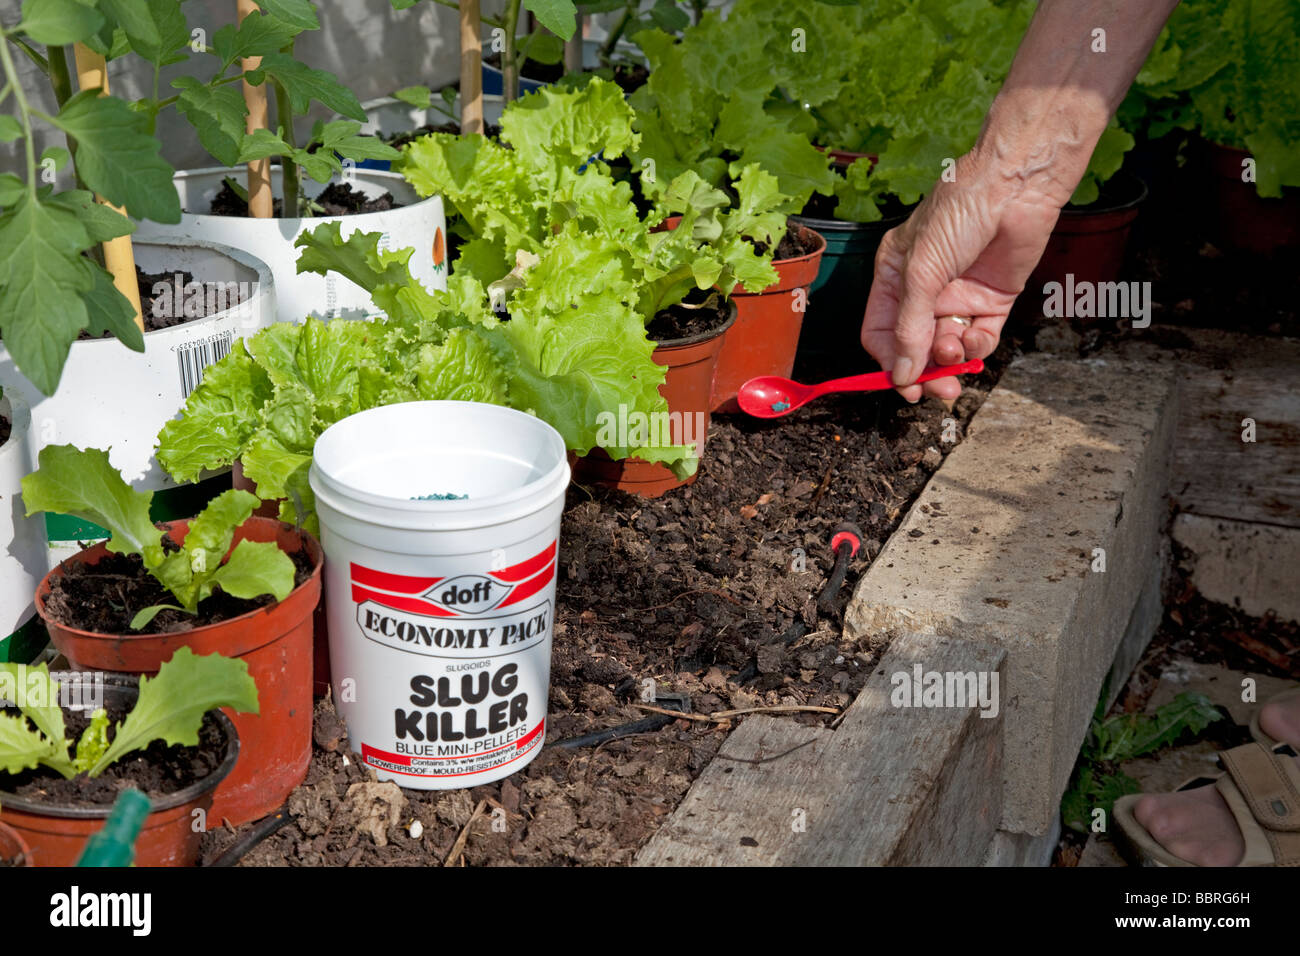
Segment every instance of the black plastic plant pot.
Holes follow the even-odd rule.
[[[805,316],[799,341],[798,358],[819,360],[861,355],[860,330],[872,279],[875,255],[885,234],[906,220],[910,209],[900,215],[887,217],[875,222],[863,223],[801,215],[790,216],[790,221],[810,228],[823,236],[826,243],[817,275],[810,288],[808,312]]]
[[[218,710],[209,712],[206,719],[215,720],[222,738],[220,763],[211,773],[181,790],[151,800],[151,810],[142,827],[134,847],[136,866],[191,866],[197,861],[204,827],[195,825],[197,809],[206,815],[217,787],[235,766],[239,751],[238,737],[232,721]],[[75,866],[88,838],[102,829],[112,810],[112,803],[91,807],[63,805],[0,791],[0,815],[31,848],[31,862],[37,866]],[[52,672],[51,676],[70,689],[74,696],[87,700],[92,680],[103,679],[103,706],[115,711],[132,707],[138,695],[138,678],[127,675],[79,672]]]

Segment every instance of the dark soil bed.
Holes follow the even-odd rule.
[[[94,567],[82,564],[65,565],[65,573],[52,578],[47,610],[59,623],[102,634],[146,634],[184,631],[224,621],[275,603],[269,594],[250,599],[236,598],[218,590],[199,605],[198,613],[192,615],[178,610],[162,610],[141,631],[132,631],[129,623],[139,610],[159,604],[176,604],[175,598],[156,579],[146,572],[138,555],[109,554]],[[309,557],[302,552],[290,555],[295,565],[295,588],[305,582],[312,573]],[[176,550],[169,537],[163,544],[168,551]]]
[[[374,198],[348,183],[331,183],[314,200],[323,216],[342,216],[383,211],[402,207],[388,191]],[[210,215],[248,217],[248,201],[234,190],[227,180],[210,203]],[[283,204],[281,198],[274,198],[273,203],[273,217],[283,216]]]
[[[711,295],[704,303],[675,305],[658,313],[647,326],[647,335],[651,340],[661,343],[669,343],[675,340],[703,336],[724,326],[729,314],[729,305],[717,295]]]
[[[147,274],[137,266],[136,275],[145,332],[152,332],[174,327],[236,307],[244,301],[243,291],[238,283],[225,284],[222,296],[208,293],[209,285],[200,281],[190,272],[183,270]],[[84,331],[78,337],[83,340],[93,337]],[[104,339],[112,336],[108,333],[104,333]],[[193,286],[198,281],[199,289]]]
[[[325,701],[318,708],[317,744],[308,778],[289,801],[294,821],[247,853],[242,865],[427,865],[443,863],[480,801],[483,805],[455,862],[461,864],[628,864],[677,804],[732,728],[731,723],[672,720],[660,730],[570,750],[555,742],[645,719],[648,713],[637,705],[648,680],[661,694],[685,694],[694,713],[786,704],[842,707],[853,699],[883,648],[870,641],[845,642],[839,620],[853,585],[952,445],[940,440],[947,411],[937,400],[910,406],[891,394],[820,401],[777,423],[715,416],[698,482],[649,501],[606,489],[570,488],[563,525],[546,747],[532,764],[504,781],[467,791],[439,792],[365,788],[370,776],[347,751],[338,722]],[[819,612],[815,602],[831,571],[830,534],[844,519],[857,523],[866,539],[830,614]],[[951,416],[964,424],[981,404],[997,375],[988,372],[970,379]],[[397,824],[381,825],[384,846],[356,826],[384,806],[384,792],[401,803]],[[205,837],[204,858],[211,861],[248,829],[215,829]],[[832,715],[808,713],[790,719],[825,723]],[[999,372],[1011,351],[1005,348],[991,364]],[[423,833],[412,839],[408,825],[418,818]]]
[[[123,790],[135,787],[155,799],[179,792],[207,777],[218,768],[225,754],[224,737],[215,718],[208,715],[200,728],[198,747],[171,745],[158,741],[115,762],[96,778],[79,775],[69,780],[51,770],[40,768],[5,777],[2,792],[52,805],[78,807],[108,807]],[[75,741],[89,723],[89,712],[65,711],[65,725],[69,739]],[[124,718],[126,710],[106,705],[110,721],[107,739],[114,739],[117,722]]]
[[[650,501],[600,489],[570,489],[563,525],[547,746],[527,768],[499,783],[458,792],[396,791],[398,823],[378,827],[384,845],[357,827],[379,791],[350,755],[328,703],[318,713],[318,743],[307,782],[289,801],[294,821],[247,853],[243,865],[427,865],[444,863],[463,834],[454,864],[618,864],[630,862],[673,809],[732,728],[728,723],[676,720],[659,730],[570,750],[556,742],[642,720],[647,714],[638,704],[644,680],[687,698],[694,713],[783,704],[841,707],[852,700],[885,647],[870,640],[844,642],[839,618],[851,590],[951,445],[941,440],[943,419],[950,415],[964,428],[1009,359],[1046,324],[1023,310],[1009,324],[988,372],[965,380],[966,390],[952,413],[932,399],[910,407],[891,393],[821,400],[775,423],[715,416],[698,482]],[[1185,311],[1190,321],[1273,335],[1294,329],[1295,307],[1290,252],[1263,263],[1208,247],[1204,236],[1156,213],[1154,232],[1135,232],[1125,278],[1156,279],[1152,334],[1178,335],[1171,317]],[[1216,655],[1229,666],[1275,674],[1243,648],[1236,632],[1294,649],[1296,629],[1258,621],[1176,590],[1155,646]],[[830,614],[818,610],[816,600],[830,573],[829,534],[842,519],[857,522],[866,539]],[[204,854],[209,861],[247,831],[214,830],[205,837]],[[1080,352],[1096,351],[1117,333],[1085,332],[1078,341]],[[813,382],[825,368],[807,365],[796,376]],[[831,718],[808,712],[787,719],[823,723]]]
[[[313,201],[321,207],[321,213],[326,216],[344,216],[354,214],[361,214],[391,210],[403,206],[388,192],[372,197],[346,183],[330,183]]]
[[[819,245],[815,238],[801,233],[797,224],[788,222],[785,233],[779,241],[773,260],[784,260],[796,258],[812,253]],[[753,243],[757,252],[761,255],[767,252],[768,244],[760,241]]]
[[[0,447],[9,439],[12,429],[12,424],[10,419],[4,415],[0,415]]]

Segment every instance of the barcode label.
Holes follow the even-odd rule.
[[[206,368],[229,354],[233,339],[233,332],[228,330],[223,332],[178,346],[176,350],[182,393],[182,398],[186,398],[198,385]]]

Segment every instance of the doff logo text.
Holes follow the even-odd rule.
[[[426,593],[429,599],[446,608],[462,614],[476,614],[494,607],[510,592],[510,586],[487,577],[476,575],[463,575],[441,583]]]

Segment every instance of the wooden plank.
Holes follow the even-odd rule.
[[[982,718],[975,707],[899,708],[891,704],[892,676],[921,664],[924,671],[1001,673],[1005,651],[945,637],[909,634],[899,636],[836,731],[763,716],[749,718],[731,735],[668,822],[638,855],[637,865],[775,865],[979,863],[1002,813],[1001,716]]]
[[[1214,330],[1181,329],[1195,346],[1179,355],[1191,366],[1181,378],[1182,398],[1176,441],[1171,494],[1179,508],[1202,515],[1300,528],[1300,341],[1246,336]],[[1243,419],[1254,418],[1256,442],[1242,441]]]
[[[1200,593],[1210,600],[1237,607],[1254,616],[1262,616],[1271,612],[1286,620],[1300,621],[1300,590],[1296,586],[1296,569],[1300,562],[1300,528],[1241,521],[1185,513],[1177,516],[1172,527],[1173,539],[1191,552],[1192,566],[1190,580]]]
[[[896,640],[838,728],[824,758],[838,786],[828,819],[818,822],[818,840],[799,842],[787,862],[797,865],[979,865],[1002,815],[1002,675],[1006,652],[1000,648],[934,635],[906,634]],[[912,677],[918,664],[923,672],[986,674],[997,675],[998,706],[992,717],[981,717],[977,706],[895,707],[892,699],[896,675]]]
[[[846,638],[880,640],[900,632],[952,634],[1005,648],[1008,652],[1006,732],[1002,829],[1037,837],[1051,830],[1104,681],[1154,563],[1168,518],[1167,492],[1178,412],[1175,374],[1172,364],[1028,355],[1015,360],[970,424],[964,441],[952,450],[858,583],[843,619]],[[1105,569],[1093,562],[1104,552]]]
[[[803,725],[791,720],[760,715],[749,717],[734,731],[668,821],[639,853],[636,863],[641,866],[667,865],[688,866],[775,865],[791,843],[807,838],[807,831],[799,832],[797,811],[804,810],[805,819],[811,804],[814,817],[824,806],[826,794],[820,792],[825,765],[821,757],[832,732],[824,728]]]

